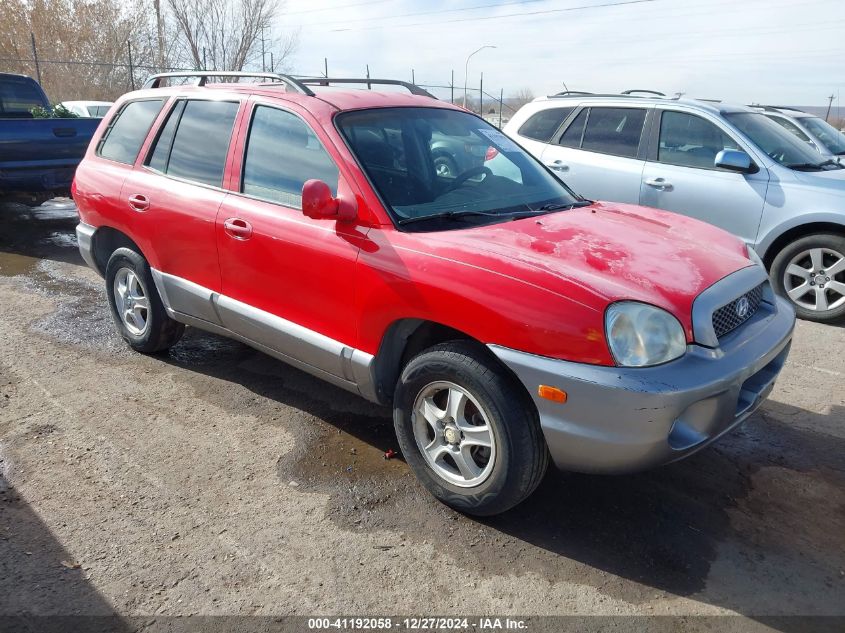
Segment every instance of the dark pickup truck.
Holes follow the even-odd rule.
[[[33,118],[31,110],[36,107],[50,108],[50,104],[41,86],[32,78],[21,75],[0,73],[0,197],[14,197],[24,202],[39,203],[54,196],[68,194],[75,170],[101,120],[86,118]]]

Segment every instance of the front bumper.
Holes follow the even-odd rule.
[[[597,473],[620,473],[636,471],[681,459],[702,448],[730,431],[750,416],[769,394],[789,352],[795,319],[793,310],[786,300],[776,297],[768,310],[762,310],[736,331],[726,335],[715,349],[693,344],[682,358],[660,366],[648,368],[630,368],[589,365],[546,358],[493,345],[488,346],[516,375],[531,395],[538,409],[542,428],[553,460],[560,469]],[[568,392],[567,403],[560,404],[538,397],[538,385],[551,385]]]

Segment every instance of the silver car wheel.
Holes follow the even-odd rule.
[[[785,270],[783,279],[784,289],[791,300],[800,307],[814,311],[826,311],[835,309],[845,304],[845,255],[831,249],[819,247],[803,251],[791,259]]]
[[[113,285],[113,293],[117,312],[127,330],[135,336],[142,336],[148,327],[149,301],[143,284],[135,272],[128,268],[124,267],[119,269],[115,275]]]
[[[479,403],[468,391],[456,384],[448,381],[437,381],[429,384],[420,391],[415,400],[412,415],[412,422],[416,443],[425,460],[435,473],[450,484],[461,487],[475,487],[487,480],[493,470],[496,457],[496,441],[489,421],[490,417]]]

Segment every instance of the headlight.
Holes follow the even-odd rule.
[[[747,250],[747,254],[750,260],[756,264],[760,265],[761,267],[765,267],[763,261],[751,245],[746,245]]]
[[[605,323],[608,342],[615,361],[619,366],[640,367],[656,365],[673,360],[683,355],[686,350],[686,338],[682,327],[678,320],[665,310],[646,304],[631,301],[614,303],[607,309]]]

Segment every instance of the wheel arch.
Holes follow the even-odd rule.
[[[515,386],[525,392],[529,402],[533,402],[523,384],[509,368],[481,341],[465,332],[435,321],[417,318],[402,318],[390,324],[381,340],[378,351],[373,360],[372,371],[376,394],[381,404],[392,404],[395,386],[404,367],[414,356],[427,349],[441,343],[458,340],[475,343],[492,362],[501,367],[513,378]]]
[[[845,237],[845,218],[842,222],[830,221],[817,221],[800,224],[783,230],[774,239],[766,238],[769,243],[765,250],[761,255],[767,270],[771,268],[772,263],[779,252],[790,243],[794,241],[810,235],[822,233],[831,233]]]
[[[93,236],[92,247],[92,251],[97,272],[104,277],[107,263],[112,253],[119,248],[130,248],[146,258],[145,254],[138,244],[127,235],[119,230],[109,226],[97,227],[97,229]]]

